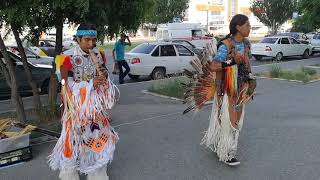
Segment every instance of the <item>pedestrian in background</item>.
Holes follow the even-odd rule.
[[[115,63],[117,63],[119,70],[119,83],[122,84],[124,83],[124,79],[126,75],[127,76],[130,71],[130,68],[128,64],[125,60],[125,46],[129,45],[130,46],[131,46],[131,42],[129,38],[129,37],[124,34],[121,34],[120,39],[115,43],[113,51],[113,59]],[[124,73],[122,67],[126,68]],[[127,42],[126,43],[126,38],[129,41]]]

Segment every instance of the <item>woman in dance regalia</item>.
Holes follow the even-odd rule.
[[[194,109],[198,110],[209,101],[213,101],[212,110],[208,129],[201,143],[211,149],[217,154],[219,160],[231,166],[239,165],[240,163],[236,157],[239,134],[242,128],[245,111],[245,104],[251,100],[257,83],[251,74],[251,67],[249,61],[251,56],[250,51],[250,42],[245,38],[249,35],[251,27],[248,18],[244,15],[238,14],[233,17],[229,25],[230,32],[225,38],[220,41],[217,54],[212,57],[212,47],[208,46],[201,57],[192,61],[192,64],[196,72],[186,71],[187,76],[192,79],[185,96],[185,103],[189,104],[188,108],[183,112],[186,113]]]

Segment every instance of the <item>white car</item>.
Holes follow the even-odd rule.
[[[255,60],[259,60],[263,57],[271,57],[278,61],[282,60],[284,58],[282,57],[295,56],[303,56],[303,58],[308,58],[311,53],[312,53],[312,49],[311,45],[307,44],[304,44],[291,37],[285,36],[269,36],[271,37],[266,37],[259,42],[260,43],[254,44],[252,45],[251,54],[257,59]]]
[[[53,57],[45,56],[41,56],[35,53],[33,49],[31,48],[25,48],[25,53],[28,61],[34,64],[49,65],[51,66],[54,60],[54,58]],[[8,46],[7,49],[11,52],[18,56],[20,58],[21,58],[20,55],[18,48],[15,46]]]
[[[180,44],[176,43],[164,43],[166,42],[158,43],[154,43],[144,43],[139,45],[133,49],[128,53],[125,54],[125,59],[128,63],[131,70],[129,76],[132,79],[138,79],[140,75],[149,76],[153,79],[161,79],[170,74],[182,73],[185,69],[192,70],[192,67],[189,62],[198,56],[193,52],[184,46]]]
[[[314,53],[320,52],[320,33],[316,34],[315,34],[311,40],[312,51],[312,55]]]
[[[306,33],[307,38],[310,40],[314,37],[315,34],[316,36],[317,32],[308,32],[310,33]]]

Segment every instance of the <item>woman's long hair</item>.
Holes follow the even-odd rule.
[[[229,29],[230,33],[224,38],[220,40],[218,44],[224,40],[230,38],[231,36],[235,36],[238,32],[237,27],[236,29],[237,25],[241,26],[245,24],[249,19],[248,17],[242,14],[238,14],[234,16],[230,22],[229,27]]]

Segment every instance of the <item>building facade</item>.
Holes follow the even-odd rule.
[[[224,35],[229,33],[229,23],[232,17],[237,14],[243,14],[249,17],[249,20],[251,24],[252,28],[250,36],[263,36],[268,33],[268,28],[261,23],[258,19],[250,10],[251,0],[190,0],[189,5],[184,21],[196,23],[200,23],[206,27],[210,32],[216,35]]]

